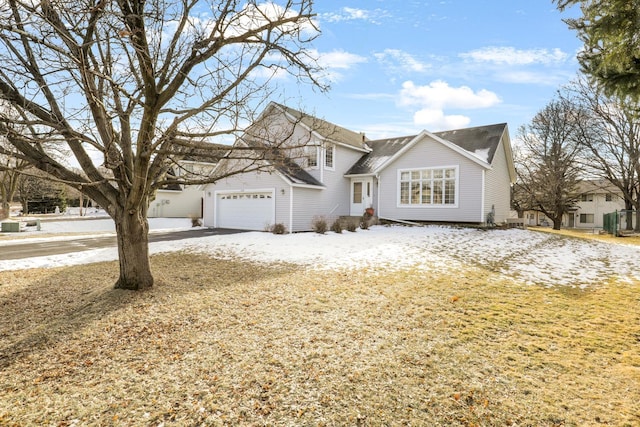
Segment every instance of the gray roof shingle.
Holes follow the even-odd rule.
[[[433,135],[450,142],[490,164],[492,161],[507,124],[498,124],[440,132],[434,132]],[[417,135],[407,136],[370,141],[366,143],[372,151],[362,157],[347,171],[346,175],[371,174],[383,167],[386,162],[392,158],[404,147],[417,137]]]
[[[372,173],[382,166],[399,151],[418,135],[408,136],[385,139],[369,141],[366,143],[372,151],[362,157],[347,171],[346,175],[350,175],[367,174]]]
[[[439,132],[435,132],[434,135],[451,142],[457,145],[467,151],[479,157],[488,163],[491,164],[500,141],[506,127],[506,123],[501,123],[492,125],[474,127],[448,131]]]
[[[363,134],[356,132],[318,118],[312,116],[294,109],[274,102],[273,104],[276,105],[301,122],[310,129],[316,132],[320,135],[329,140],[351,146],[357,148],[362,149],[365,143],[366,139]]]
[[[303,184],[324,187],[324,185],[306,171],[297,163],[292,159],[283,153],[283,149],[273,148],[255,140],[242,139],[244,143],[251,147],[255,147],[261,155],[263,159],[267,162],[293,184]]]
[[[274,167],[292,183],[295,184],[303,184],[324,187],[322,183],[312,176],[293,160],[288,158],[283,158],[273,163]]]

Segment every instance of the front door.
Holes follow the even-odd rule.
[[[359,216],[363,215],[366,208],[372,207],[373,199],[372,195],[373,189],[373,182],[372,178],[360,178],[356,179],[352,179],[351,186],[351,199],[350,216]]]

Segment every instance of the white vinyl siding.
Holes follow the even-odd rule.
[[[202,206],[203,192],[200,186],[186,186],[182,191],[160,190],[156,191],[155,199],[149,204],[148,215],[150,217],[176,218],[201,217],[202,213]]]
[[[362,152],[346,148],[340,145],[334,145],[334,170],[321,168],[311,169],[307,171],[318,179],[322,175],[324,187],[291,186],[286,180],[276,173],[254,172],[230,177],[208,186],[205,191],[205,213],[204,226],[215,227],[215,192],[223,191],[252,193],[257,189],[273,188],[275,200],[275,212],[274,223],[283,223],[290,232],[308,231],[312,229],[312,222],[315,217],[325,217],[329,222],[340,216],[349,215],[350,211],[350,179],[344,177],[344,173],[362,156]]]
[[[312,230],[312,222],[315,216],[326,216],[322,202],[325,195],[326,190],[320,189],[293,187],[293,214],[292,231],[296,232]]]
[[[377,192],[379,200],[377,202],[379,217],[403,220],[426,221],[468,222],[476,223],[481,222],[482,200],[483,193],[482,186],[484,168],[479,164],[441,143],[426,136],[411,147],[393,162],[385,167],[379,175]],[[449,169],[454,167],[457,174],[455,195],[456,199],[454,205],[446,205],[440,202],[437,208],[429,204],[405,205],[400,203],[400,171],[435,169]],[[434,196],[429,196],[432,201]]]
[[[217,182],[206,187],[204,198],[205,202],[204,225],[210,227],[218,227],[216,215],[217,214],[216,193],[220,194],[225,193],[238,193],[253,194],[258,190],[262,191],[269,190],[273,192],[274,202],[274,212],[273,223],[283,223],[288,227],[289,222],[290,206],[289,200],[291,187],[278,173],[257,172],[250,173],[232,176],[228,178],[222,179]]]
[[[576,215],[575,227],[594,228],[599,228],[603,227],[603,214],[625,209],[624,202],[621,196],[605,192],[605,189],[600,192],[596,190],[593,194],[592,200],[578,203],[576,213],[572,212],[567,215]],[[606,199],[609,195],[609,200]]]
[[[163,190],[161,189],[156,192],[154,200],[151,201],[148,208],[148,217],[183,218],[195,217],[200,218],[203,214],[203,185],[189,185],[187,186],[182,186],[182,190]],[[214,164],[210,163],[183,161],[177,169],[179,175],[183,174],[187,172],[205,175],[209,175],[215,166]]]
[[[325,189],[302,188],[298,187],[293,187],[293,231],[308,231],[312,229],[312,222],[315,217],[324,217],[330,224],[336,217],[350,215],[351,197],[351,180],[344,177],[344,174],[364,153],[336,144],[334,150],[334,169],[323,169],[322,180]],[[309,171],[312,175],[317,171]]]
[[[495,212],[494,223],[499,224],[504,223],[510,215],[510,191],[511,187],[507,159],[503,140],[498,145],[492,162],[491,169],[485,171],[485,201],[482,212],[478,213],[481,217],[480,221],[485,223],[487,214],[494,208]]]

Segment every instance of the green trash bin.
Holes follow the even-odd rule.
[[[6,221],[1,223],[1,231],[4,232],[19,232],[20,230],[20,222],[12,221]]]

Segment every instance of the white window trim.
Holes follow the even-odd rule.
[[[455,209],[459,207],[459,198],[460,194],[459,189],[459,165],[449,165],[447,166],[421,167],[398,169],[397,174],[396,188],[397,194],[397,208],[408,209]],[[455,200],[453,204],[401,204],[401,173],[406,172],[428,170],[443,170],[446,169],[455,169]]]
[[[335,144],[328,144],[328,146],[322,150],[323,165],[324,169],[333,171],[335,170],[336,160],[336,148]],[[332,152],[332,166],[327,166],[326,155],[329,150],[333,151]]]

